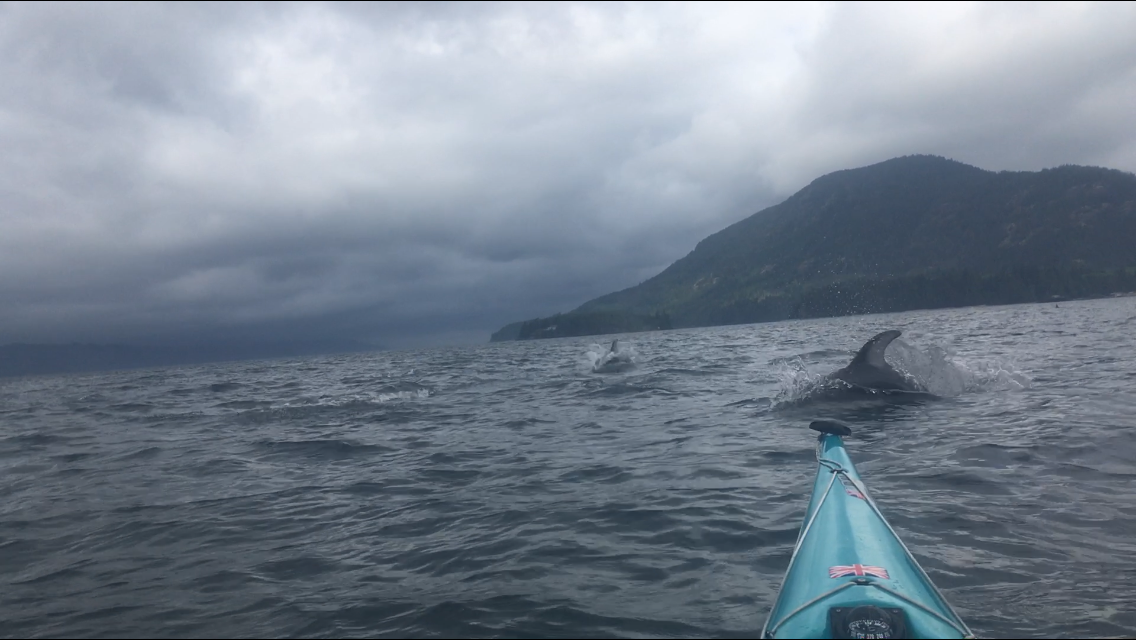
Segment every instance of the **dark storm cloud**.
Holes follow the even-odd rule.
[[[592,297],[636,284],[685,254],[703,237],[794,192],[822,173],[912,153],[936,153],[991,169],[1034,169],[1072,162],[1136,170],[1136,134],[1128,122],[1136,104],[1136,10],[1130,5],[805,5],[797,6],[532,4],[0,4],[0,307],[0,341],[191,340],[196,336],[356,337],[393,345],[482,338],[505,322],[569,309]]]

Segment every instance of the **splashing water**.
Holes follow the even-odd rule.
[[[934,345],[922,350],[898,338],[891,343],[885,355],[887,362],[902,375],[929,393],[942,398],[956,397],[964,393],[1019,390],[1029,388],[1031,379],[1011,364],[994,360],[970,362],[960,361],[956,356],[940,346]],[[829,391],[838,391],[846,386],[840,381],[827,379],[827,374],[843,365],[829,365],[822,370],[813,371],[801,356],[775,360],[779,390],[770,403],[773,408],[797,404],[819,398]]]
[[[941,397],[955,397],[965,392],[1006,391],[1029,388],[1031,379],[1011,364],[994,361],[964,362],[940,346],[933,345],[922,351],[900,339],[893,342],[885,356],[893,368],[922,385],[928,392]]]
[[[945,349],[934,345],[925,350],[921,350],[907,343],[901,339],[897,339],[890,345],[885,357],[889,364],[907,378],[915,382],[928,392],[941,397],[956,397],[971,387],[968,369],[956,364]]]
[[[801,356],[791,358],[779,359],[775,362],[776,366],[775,374],[778,380],[779,391],[770,402],[770,408],[793,404],[807,399],[818,390],[826,387],[825,374],[811,371]]]
[[[383,403],[395,400],[405,400],[424,399],[429,397],[430,393],[428,389],[418,389],[416,390],[406,390],[389,393],[379,393],[376,398],[378,402]]]
[[[1008,363],[997,361],[979,361],[970,366],[968,370],[971,380],[971,386],[966,390],[999,391],[1014,391],[1032,388],[1032,379],[1013,365]]]
[[[586,354],[588,365],[592,372],[603,373],[625,371],[634,367],[637,361],[637,354],[632,344],[619,341],[614,353],[610,350],[610,346],[604,346],[594,343],[590,346]]]

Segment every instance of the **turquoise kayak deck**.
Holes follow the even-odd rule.
[[[817,446],[818,471],[806,516],[776,601],[761,635],[766,638],[902,637],[915,638],[974,638],[972,633],[952,609],[882,515],[860,479],[839,435],[821,434]],[[872,605],[902,619],[897,628],[889,630],[890,625],[869,620],[856,623],[850,635],[833,635],[830,615],[837,618],[864,605]]]

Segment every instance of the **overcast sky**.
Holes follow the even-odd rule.
[[[821,175],[909,154],[933,153],[992,170],[1035,170],[1067,163],[1136,170],[1136,3],[755,4],[62,4],[0,3],[0,341],[153,343],[218,338],[361,338],[397,348],[481,342],[504,323],[569,310],[593,297],[640,283],[690,251],[701,238],[787,197]]]

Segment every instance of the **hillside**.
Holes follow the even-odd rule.
[[[559,317],[528,320],[515,339],[621,331],[595,319],[601,316],[666,314],[674,328],[979,304],[999,304],[1102,295],[1136,289],[1136,175],[1103,168],[1066,166],[1035,172],[991,172],[936,156],[905,156],[862,168],[840,171],[820,177],[782,203],[763,210],[699,242],[695,249],[653,278],[637,286],[597,298]],[[585,333],[568,333],[559,327],[588,326]]]

